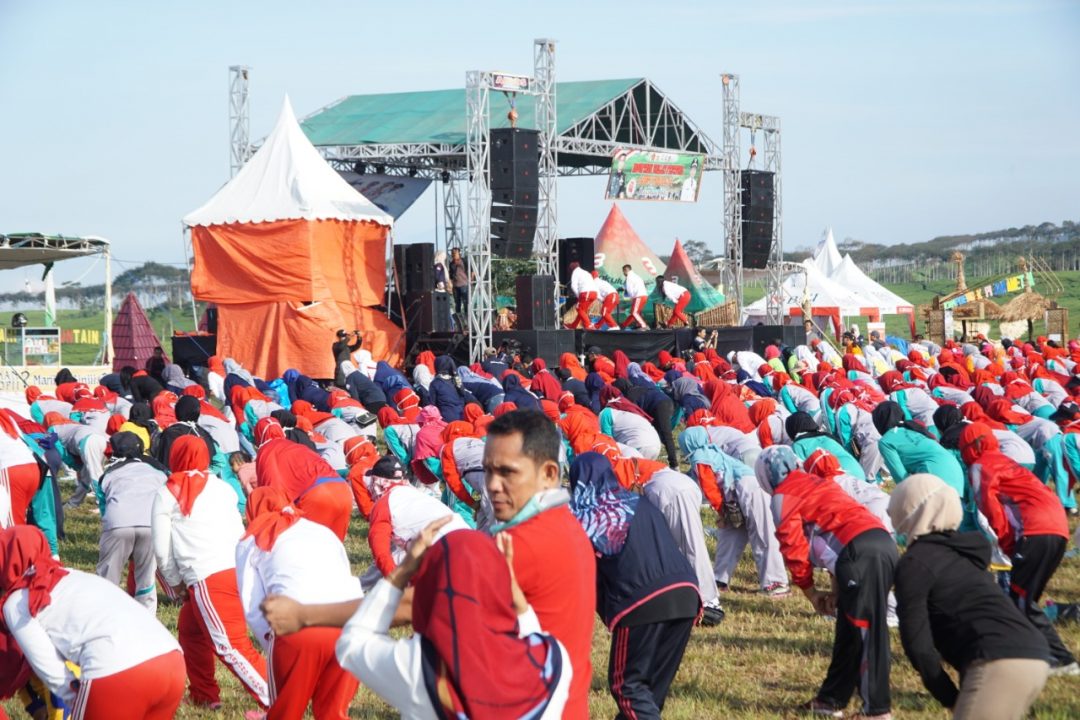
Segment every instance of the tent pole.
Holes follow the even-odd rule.
[[[112,309],[112,285],[111,262],[111,246],[105,250],[105,327],[104,331],[106,335],[106,364],[112,364],[114,357],[114,349],[112,331],[113,318]]]
[[[192,271],[190,256],[188,249],[188,244],[190,237],[190,229],[182,223],[182,228],[183,244],[185,252],[185,261],[189,274],[189,288],[190,286],[190,275]],[[190,292],[192,316],[195,331],[198,332],[198,319],[195,299],[193,291]]]

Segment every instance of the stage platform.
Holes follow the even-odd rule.
[[[610,356],[617,350],[623,350],[633,363],[654,360],[659,352],[665,350],[676,355],[693,348],[693,339],[696,329],[677,328],[660,330],[591,331],[558,329],[497,331],[492,334],[495,348],[507,342],[517,343],[523,351],[532,356],[544,359],[551,368],[557,366],[559,358],[563,353],[583,354],[589,347],[598,347],[603,354]],[[759,326],[716,328],[718,335],[716,349],[722,356],[732,351],[752,350],[761,354],[767,344],[780,338],[787,346],[805,343],[805,333],[800,326]],[[468,345],[459,334],[429,334],[420,336],[415,343],[416,351],[430,350],[437,354],[451,354],[459,363],[467,361]],[[710,334],[714,328],[705,328]]]

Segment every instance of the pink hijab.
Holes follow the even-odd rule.
[[[438,408],[434,406],[426,406],[421,410],[416,422],[420,427],[415,440],[412,460],[420,461],[433,457],[439,457],[443,446],[442,433],[447,424],[443,419]]]

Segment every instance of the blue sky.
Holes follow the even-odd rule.
[[[939,235],[1080,218],[1080,3],[1069,0],[984,0],[977,2],[637,2],[450,3],[444,2],[55,2],[0,0],[0,230],[102,235],[112,240],[119,270],[145,260],[183,262],[180,217],[206,200],[228,176],[227,65],[252,65],[252,136],[268,132],[286,92],[301,116],[348,94],[460,87],[469,68],[531,72],[531,42],[536,36],[557,38],[557,76],[563,80],[648,76],[717,141],[721,134],[720,72],[741,75],[743,109],[781,116],[783,128],[785,246],[811,245],[829,224],[838,236],[885,243],[920,241]],[[722,178],[707,174],[696,206],[625,202],[621,207],[647,243],[665,254],[676,236],[721,247]],[[600,177],[560,182],[560,234],[594,235],[608,210]],[[399,223],[396,236],[403,242],[431,240],[436,203],[430,190]],[[38,270],[0,272],[0,291],[13,289]],[[88,269],[76,260],[58,272],[63,280]],[[101,280],[97,269],[84,282]]]

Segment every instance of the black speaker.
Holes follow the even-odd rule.
[[[554,298],[555,278],[548,276],[529,275],[516,277],[517,321],[517,328],[522,329],[550,329],[556,327],[556,315]]]
[[[533,247],[533,242],[531,237],[527,240],[509,238],[495,236],[490,241],[492,256],[504,259],[512,259],[525,260],[531,258]]]
[[[774,203],[774,172],[748,170],[741,173],[742,204],[757,206],[766,205],[771,207]]]
[[[559,284],[566,287],[570,280],[570,264],[576,262],[584,269],[591,272],[595,269],[595,240],[591,237],[583,238],[563,238],[558,241],[559,253]]]
[[[519,244],[526,245],[531,249],[535,235],[536,227],[535,220],[531,222],[503,222],[494,219],[491,223],[491,234],[493,239],[512,241]]]
[[[407,284],[407,254],[409,245],[400,245],[394,244],[393,250],[394,273],[398,290],[402,293],[406,293],[410,289]]]
[[[538,190],[534,188],[530,189],[515,188],[499,190],[492,188],[492,203],[537,207],[538,203]]]
[[[450,293],[429,291],[411,292],[405,295],[405,305],[406,329],[411,333],[447,333],[452,331],[451,310],[452,306]]]
[[[751,205],[742,207],[742,218],[743,222],[758,223],[772,223],[774,216],[774,206],[770,205]]]
[[[406,246],[406,270],[405,274],[406,278],[407,292],[412,293],[430,291],[434,289],[434,243],[416,243]]]
[[[490,130],[490,160],[491,188],[496,189],[538,189],[539,164],[539,139],[537,130],[514,128],[498,128]]]
[[[773,242],[773,224],[770,218],[770,222],[742,222],[743,267],[750,269],[764,269],[767,265]]]
[[[214,305],[209,305],[206,310],[207,326],[207,332],[212,335],[217,334],[218,320],[218,308]]]

